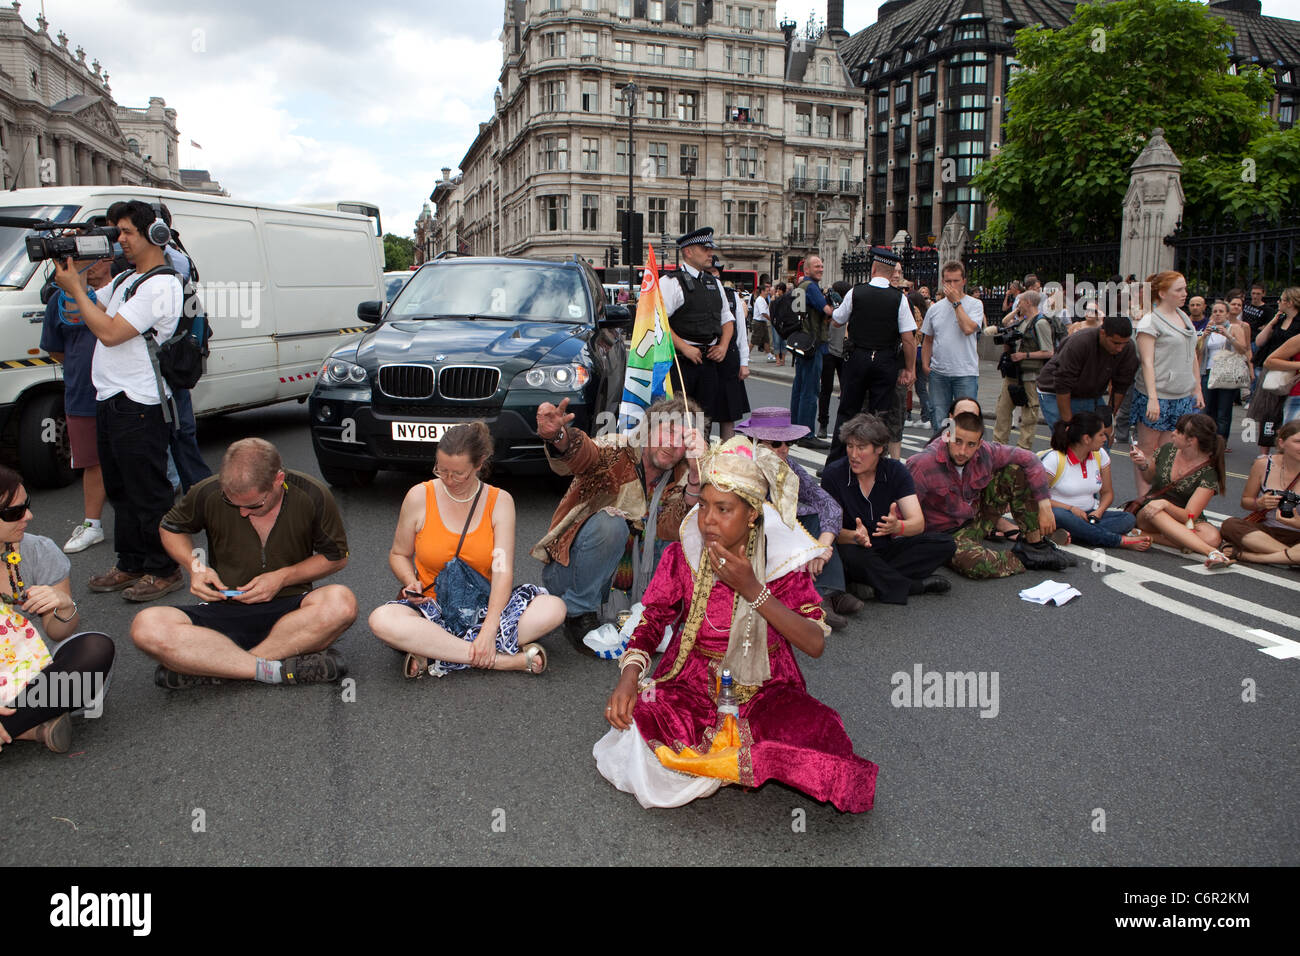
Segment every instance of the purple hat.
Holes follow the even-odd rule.
[[[808,435],[811,430],[805,426],[792,424],[788,407],[762,407],[752,411],[749,419],[735,423],[735,430],[753,439],[774,441],[793,442]]]

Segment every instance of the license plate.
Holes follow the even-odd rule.
[[[439,442],[456,423],[441,423],[401,422],[395,421],[391,423],[392,436],[393,440],[424,442]]]

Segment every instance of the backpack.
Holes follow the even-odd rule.
[[[794,311],[793,306],[794,296],[793,292],[787,292],[776,300],[771,306],[769,317],[773,328],[783,340],[802,328],[802,316]]]
[[[210,353],[210,341],[212,330],[196,288],[198,272],[191,259],[191,278],[183,282],[183,305],[176,329],[170,337],[161,342],[157,341],[156,331],[150,329],[145,338],[156,373],[174,390],[193,388],[206,370],[206,360]],[[129,301],[143,282],[157,275],[180,276],[171,266],[159,266],[138,277],[127,289],[123,301]],[[112,289],[114,293],[122,282],[135,273],[125,273],[113,281]]]
[[[1052,344],[1054,352],[1058,350],[1069,335],[1067,324],[1063,321],[1059,315],[1055,315],[1045,314],[1052,328]]]

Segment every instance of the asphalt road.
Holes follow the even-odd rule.
[[[822,659],[800,661],[812,693],[839,711],[858,752],[881,766],[875,810],[851,817],[775,783],[749,793],[733,787],[681,809],[647,811],[597,774],[590,747],[605,732],[602,709],[617,676],[614,663],[578,658],[558,634],[550,636],[551,666],[543,676],[469,671],[415,683],[400,678],[400,657],[369,635],[364,616],[395,590],[385,559],[400,501],[416,476],[382,472],[372,488],[338,493],[350,538],[352,563],[334,579],[357,592],[363,616],[341,641],[355,681],[353,701],[338,686],[274,687],[252,684],[167,693],[153,686],[153,666],[126,636],[134,608],[116,595],[88,595],[85,580],[113,563],[109,544],[73,556],[73,591],[87,625],[116,636],[119,655],[105,714],[75,723],[73,751],[62,757],[22,743],[0,752],[6,794],[0,814],[0,863],[29,865],[626,863],[1295,865],[1300,862],[1300,753],[1300,659],[1269,656],[1257,644],[1290,645],[1249,633],[1252,628],[1300,642],[1299,574],[1251,569],[1205,574],[1186,556],[1116,553],[1100,568],[1087,553],[1078,569],[988,582],[958,580],[947,597],[914,599],[907,608],[870,605],[830,641]],[[276,441],[289,465],[315,474],[304,406],[292,404],[201,422],[200,443],[212,466],[229,440],[253,434]],[[979,707],[898,707],[897,677],[916,670],[997,675],[996,716],[981,717]],[[526,551],[545,530],[560,492],[535,478],[501,478],[518,503],[517,576],[540,583],[540,569]],[[33,494],[34,531],[63,542],[81,514],[79,486]],[[1050,576],[1076,585],[1084,596],[1063,607],[1041,607],[1018,600],[1018,591]],[[751,379],[752,404],[784,404],[788,387]],[[1118,499],[1133,490],[1126,461],[1116,459]],[[1242,481],[1211,509],[1235,514]],[[1238,448],[1229,470],[1243,472],[1251,455]]]

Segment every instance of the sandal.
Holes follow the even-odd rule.
[[[409,653],[404,657],[403,676],[409,680],[418,680],[429,676],[429,663],[427,658]]]
[[[529,645],[524,653],[526,658],[526,666],[525,670],[532,676],[538,676],[546,671],[548,661],[545,650],[538,644],[534,643]],[[541,663],[540,669],[534,669],[535,662],[540,659]]]
[[[1215,548],[1207,557],[1205,563],[1205,567],[1212,570],[1225,568],[1235,563],[1233,559],[1224,554],[1221,550]]]

